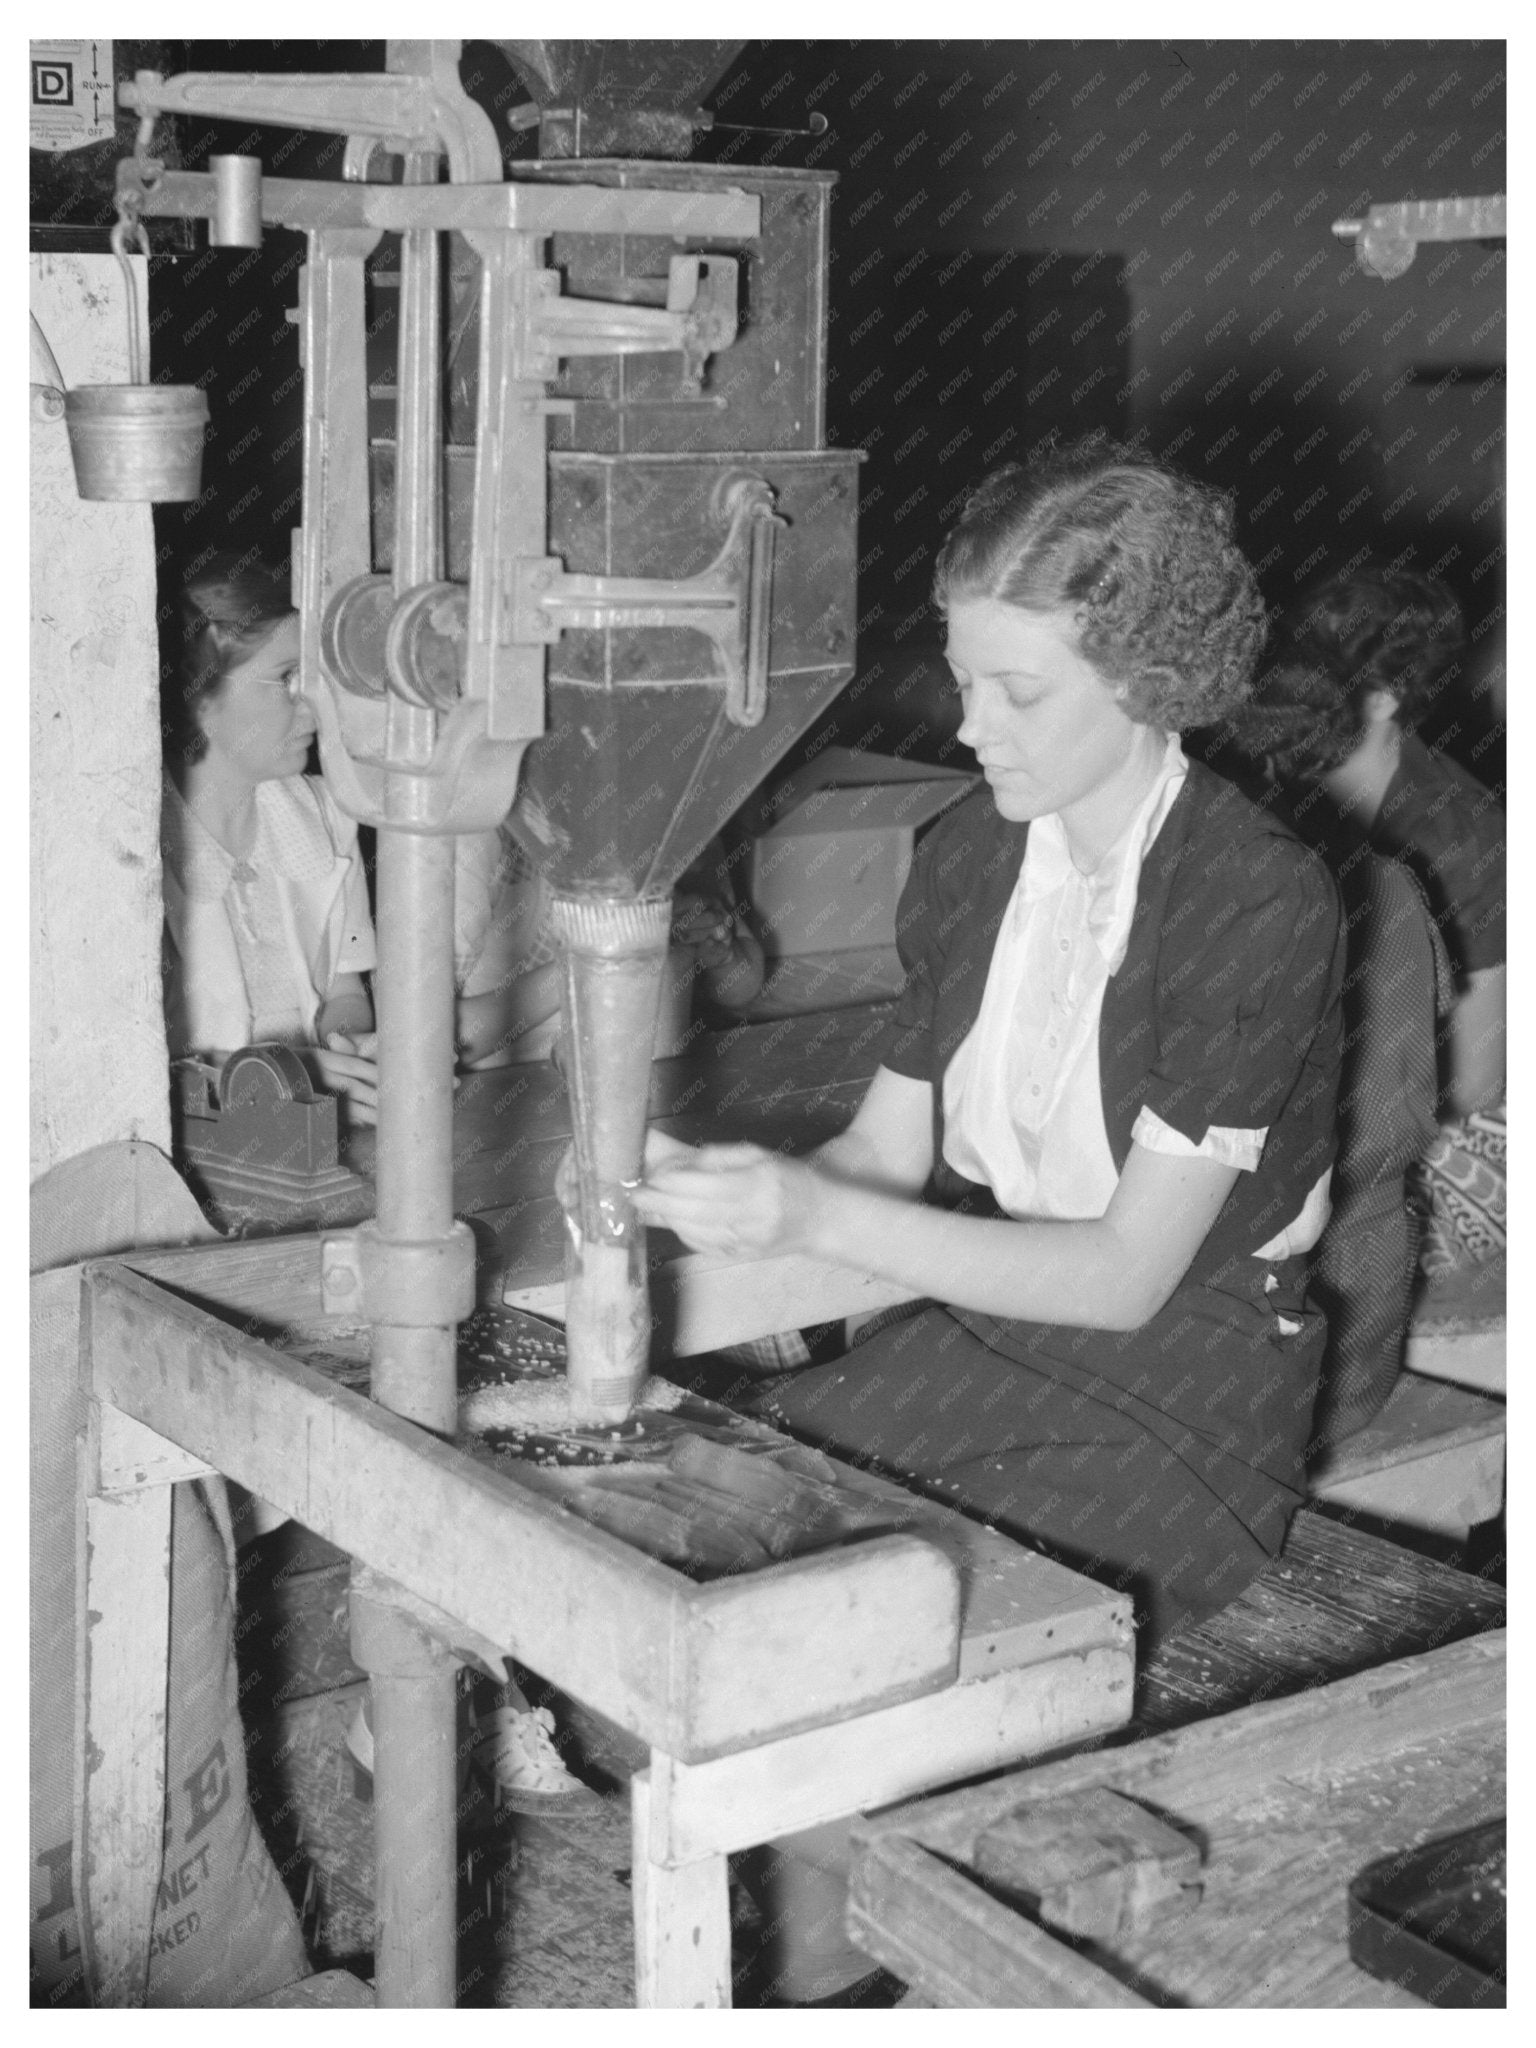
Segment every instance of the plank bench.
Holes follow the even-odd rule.
[[[1471,1529],[1497,1516],[1504,1502],[1505,1408],[1503,1400],[1450,1382],[1405,1371],[1376,1420],[1327,1454],[1309,1473],[1309,1492],[1314,1498],[1374,1519],[1378,1523],[1464,1541]]]

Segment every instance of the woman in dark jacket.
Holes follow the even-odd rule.
[[[1177,731],[1226,714],[1248,689],[1263,635],[1261,603],[1222,498],[1156,465],[1101,446],[986,480],[941,552],[935,586],[970,745],[988,781],[924,840],[898,920],[908,980],[875,1080],[849,1129],[804,1162],[737,1145],[689,1150],[653,1135],[642,1209],[699,1248],[807,1252],[909,1284],[933,1304],[839,1359],[776,1384],[763,1412],[799,1434],[929,1489],[1134,1595],[1139,1622],[1155,1635],[1226,1604],[1276,1550],[1299,1497],[1324,1331],[1302,1296],[1305,1261],[1325,1222],[1340,1052],[1338,895],[1324,865],[1284,827],[1180,749]]]

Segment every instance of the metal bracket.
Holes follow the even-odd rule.
[[[1333,222],[1332,231],[1340,239],[1354,239],[1359,263],[1366,272],[1388,282],[1404,274],[1413,264],[1419,242],[1502,239],[1506,237],[1506,197],[1498,195],[1407,202],[1370,206],[1363,220],[1344,220]]]
[[[670,257],[665,308],[562,296],[559,273],[547,270],[535,273],[536,296],[529,305],[529,376],[555,377],[560,360],[576,356],[682,352],[684,390],[699,390],[707,357],[730,346],[737,334],[738,263],[725,256],[675,255]]]
[[[723,663],[727,714],[733,723],[750,727],[761,723],[767,704],[769,637],[776,530],[788,523],[773,511],[773,490],[762,477],[739,474],[726,479],[718,498],[719,512],[730,520],[723,548],[708,568],[691,578],[657,579],[567,573],[554,557],[523,559],[514,564],[514,638],[553,644],[565,630],[683,627],[700,631],[714,643]]]
[[[455,1222],[446,1237],[420,1242],[386,1241],[372,1221],[347,1232],[325,1235],[320,1242],[322,1312],[402,1328],[436,1328],[458,1323],[472,1314],[475,1303],[475,1254],[473,1234],[465,1223]]]
[[[245,123],[307,129],[375,139],[399,154],[440,148],[447,156],[454,183],[495,183],[502,178],[501,148],[491,118],[463,91],[458,76],[458,40],[421,44],[427,62],[421,71],[360,74],[257,74],[183,73],[168,79],[154,71],[142,71],[118,89],[119,104],[145,118],[168,113],[193,113]]]

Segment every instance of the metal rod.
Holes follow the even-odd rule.
[[[382,824],[378,834],[378,1060],[377,1229],[385,1245],[443,1239],[452,1229],[453,973],[454,837],[418,835]],[[455,1695],[453,1667],[407,1655],[373,1670],[375,1836],[380,1906],[376,1998],[381,2006],[452,2008],[457,1994],[456,1910]],[[396,599],[441,576],[441,440],[438,374],[438,242],[434,229],[414,229],[403,237],[394,587]],[[439,1434],[452,1434],[456,1420],[456,1328],[451,1322],[423,1327],[375,1324],[370,1392],[393,1411]],[[429,750],[436,730],[431,712],[394,700],[389,710],[392,756]],[[386,777],[386,806],[392,816],[410,815],[417,778],[397,772]],[[421,152],[406,158],[407,183],[431,183],[437,158]]]

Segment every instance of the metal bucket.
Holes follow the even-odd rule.
[[[180,502],[199,497],[205,425],[210,412],[204,391],[195,386],[127,384],[76,388],[65,393],[65,416],[80,499],[111,502]]]

